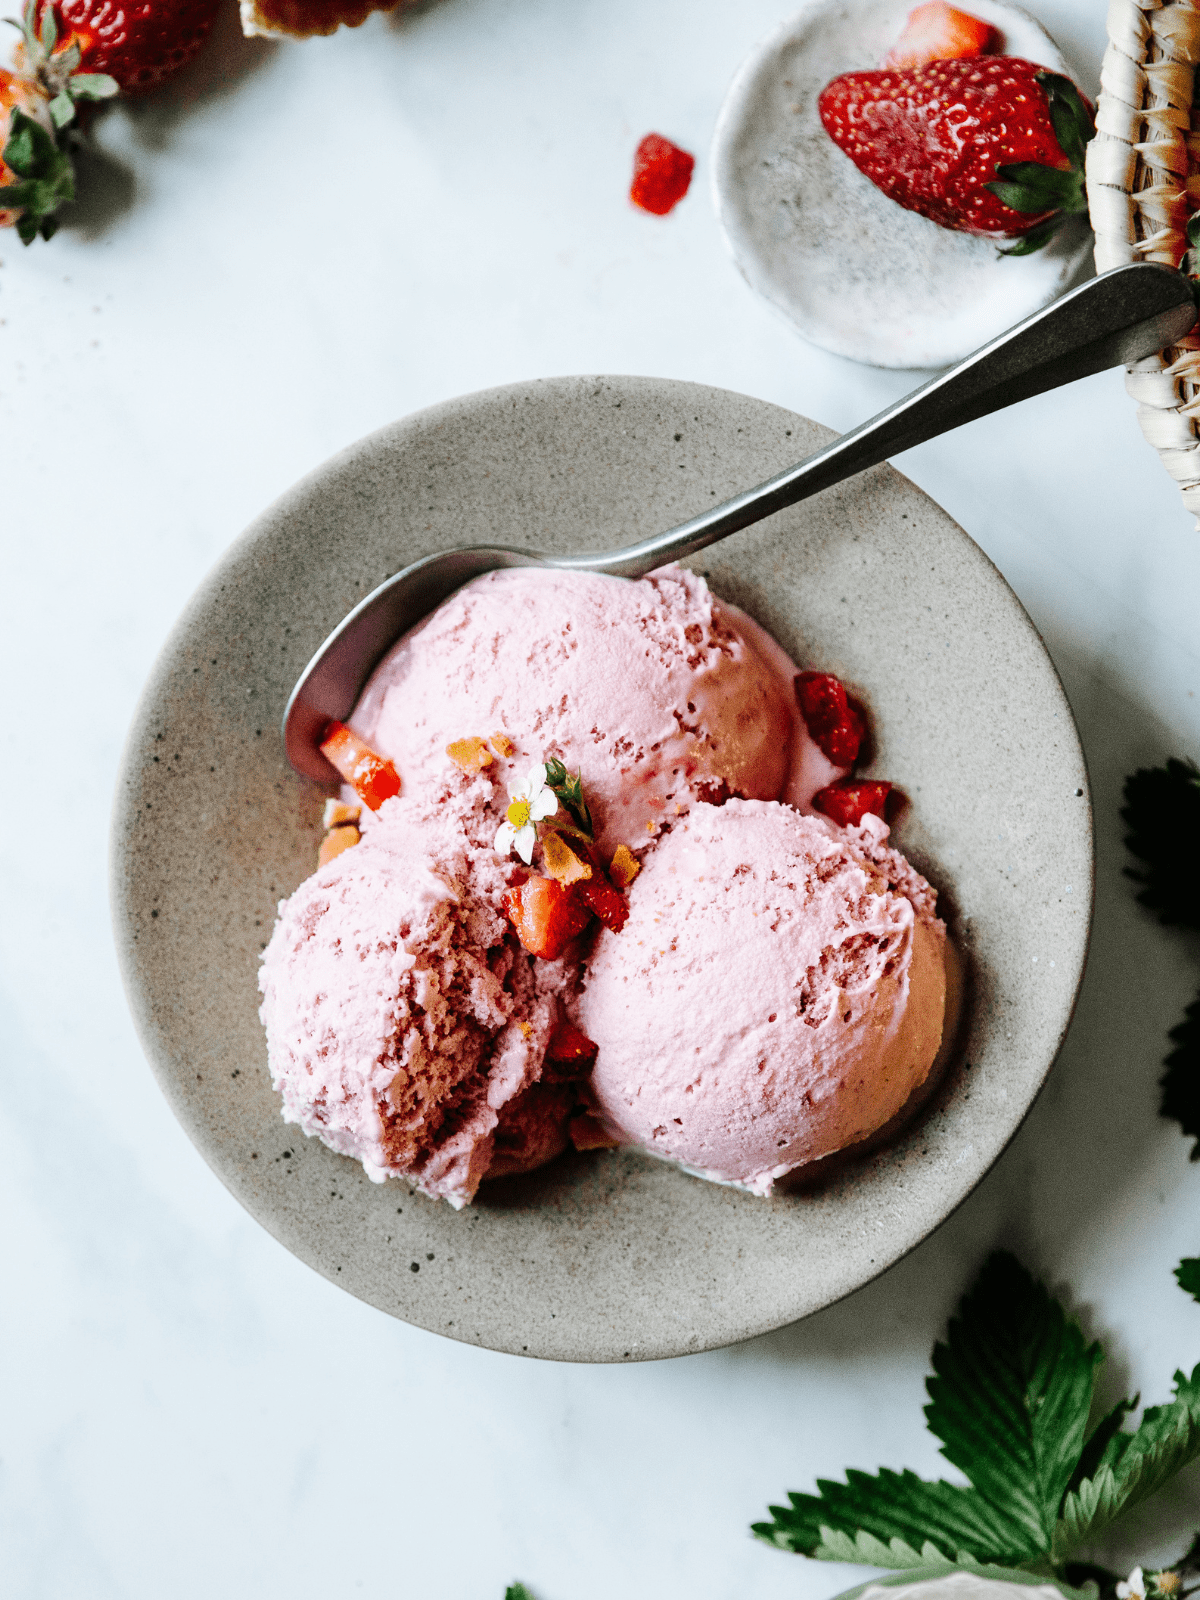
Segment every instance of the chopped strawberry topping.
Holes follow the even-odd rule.
[[[885,68],[917,67],[934,60],[970,58],[999,51],[1002,44],[1000,35],[993,26],[940,0],[930,0],[910,13],[904,30],[881,64]]]
[[[694,167],[694,157],[662,136],[652,133],[642,139],[635,152],[633,180],[629,196],[634,204],[655,215],[667,215],[688,191]]]
[[[505,912],[515,929],[522,944],[531,954],[547,959],[557,959],[566,947],[587,925],[591,918],[591,911],[576,898],[576,894],[565,889],[553,879],[533,874],[521,884],[507,891],[502,898]]]
[[[340,721],[330,720],[320,747],[321,751],[369,809],[378,810],[385,800],[399,794],[401,787],[400,779],[392,762],[380,756]]]
[[[579,882],[574,885],[574,892],[580,901],[594,913],[606,928],[618,934],[624,926],[629,914],[627,899],[604,878],[594,876],[591,880]]]
[[[807,671],[798,674],[795,680],[795,693],[800,710],[810,735],[827,758],[837,767],[851,767],[857,759],[865,730],[862,715],[849,700],[844,685],[832,674]]]
[[[548,1044],[546,1054],[549,1059],[556,1062],[589,1065],[596,1057],[598,1046],[573,1024],[564,1020],[557,1024]]]
[[[885,818],[887,800],[893,786],[890,782],[842,779],[818,791],[813,798],[813,807],[845,827],[859,824],[868,812]]]

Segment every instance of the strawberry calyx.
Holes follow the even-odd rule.
[[[58,227],[58,209],[75,198],[74,167],[68,143],[79,102],[102,100],[118,93],[116,81],[102,74],[80,72],[81,48],[74,40],[59,48],[58,27],[53,8],[46,9],[37,27],[37,0],[28,0],[20,21],[5,19],[21,33],[17,73],[0,72],[0,223],[13,225],[25,246],[39,236],[49,241]]]
[[[1046,219],[999,253],[1009,256],[1028,255],[1044,247],[1058,230],[1066,216],[1088,213],[1084,174],[1085,147],[1096,132],[1091,107],[1071,81],[1060,74],[1041,69],[1034,78],[1046,95],[1052,127],[1067,164],[1058,168],[1029,160],[996,166],[997,178],[984,186],[1005,206],[1023,215],[1049,213]]]

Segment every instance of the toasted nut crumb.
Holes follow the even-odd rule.
[[[591,866],[579,858],[559,832],[551,830],[542,836],[543,864],[547,875],[555,879],[565,887],[574,882],[592,878]]]
[[[516,751],[516,744],[502,730],[492,734],[490,738],[491,745],[496,754],[505,759],[510,758]]]
[[[520,1021],[518,1024],[520,1030],[525,1038],[529,1039],[533,1033],[532,1025],[526,1021]]]
[[[446,752],[459,768],[469,776],[477,775],[484,767],[492,763],[493,755],[482,738],[474,736],[453,741],[446,748]]]
[[[348,824],[357,823],[361,815],[361,806],[332,798],[326,800],[323,813],[322,824],[326,830]]]
[[[625,888],[631,883],[640,870],[640,864],[626,845],[620,844],[614,854],[609,871],[610,880],[618,888]]]
[[[318,867],[323,866],[347,849],[357,844],[361,838],[358,828],[351,823],[330,829],[319,848]]]
[[[581,1151],[616,1147],[619,1141],[611,1136],[594,1117],[585,1112],[572,1118],[568,1125],[568,1134],[574,1147]]]

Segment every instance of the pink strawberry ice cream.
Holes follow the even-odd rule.
[[[672,566],[636,582],[589,574],[523,568],[492,572],[470,583],[391,649],[373,673],[349,721],[355,733],[398,767],[406,795],[433,798],[443,790],[448,776],[446,748],[453,740],[501,732],[514,742],[513,775],[534,762],[556,756],[581,775],[602,846],[610,855],[620,842],[640,851],[663,824],[706,796],[804,800],[838,774],[808,737],[791,689],[795,668],[763,631],[715,598],[699,575]],[[802,768],[807,794],[790,794],[790,779]]]
[[[946,990],[943,924],[935,917],[935,893],[903,857],[887,846],[888,828],[876,816],[849,830],[778,804],[732,800],[721,808],[699,804],[654,846],[629,892],[630,918],[620,934],[600,933],[572,1014],[599,1049],[589,1087],[596,1114],[611,1134],[709,1177],[765,1194],[784,1173],[864,1139],[893,1118],[927,1077],[941,1043]]]
[[[284,906],[262,960],[260,988],[274,1086],[283,1096],[284,1116],[337,1151],[360,1159],[371,1177],[404,1176],[427,1194],[461,1205],[470,1199],[492,1159],[495,1130],[505,1108],[541,1075],[542,1059],[557,1016],[557,999],[573,977],[562,962],[535,961],[521,949],[499,903],[514,868],[494,851],[490,784],[480,780],[434,806],[403,798],[386,801],[357,846],[345,851],[305,881]]]

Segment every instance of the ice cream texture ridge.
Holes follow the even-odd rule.
[[[783,1175],[855,1144],[891,1122],[925,1081],[941,1045],[945,999],[945,934],[930,886],[888,842],[887,784],[853,779],[864,715],[835,678],[798,670],[771,637],[687,570],[671,566],[638,581],[531,568],[490,573],[469,584],[386,652],[345,725],[333,722],[321,747],[349,782],[342,800],[328,802],[320,866],[281,906],[258,976],[271,1072],[286,1118],[382,1180],[393,1175],[457,1207],[471,1202],[482,1180],[531,1170],[567,1150],[632,1144],[703,1176],[766,1195]]]

